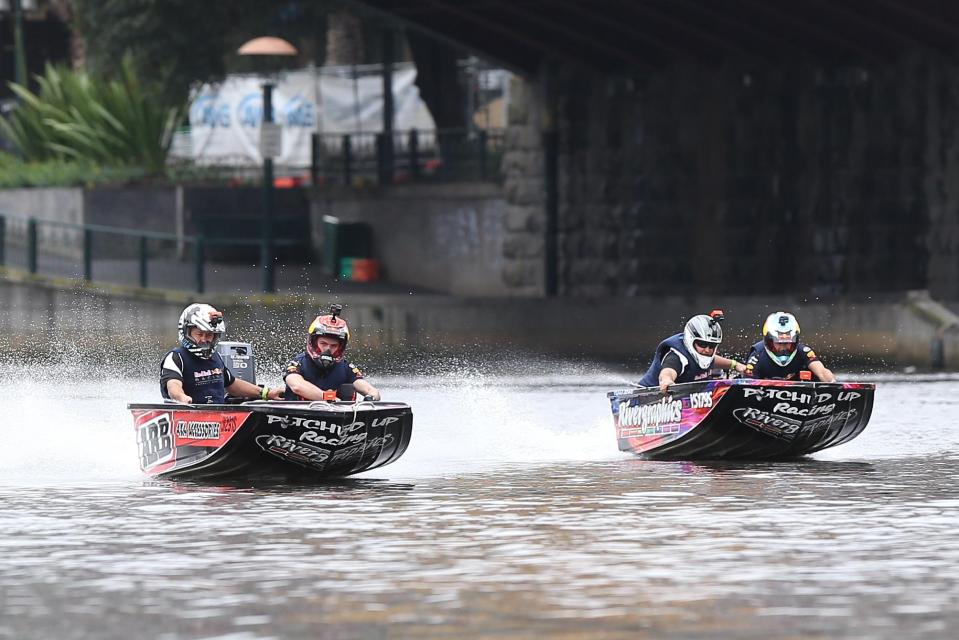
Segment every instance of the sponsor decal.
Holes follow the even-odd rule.
[[[394,416],[389,417],[379,418],[374,418],[371,423],[371,428],[385,427],[399,420],[399,418]]]
[[[343,436],[365,427],[365,423],[361,421],[357,421],[346,425],[340,425],[330,421],[304,417],[273,415],[267,415],[267,424],[280,426],[282,428],[295,427],[317,431],[324,431],[339,436]]]
[[[747,407],[734,410],[732,415],[740,422],[756,430],[784,439],[793,439],[802,425],[800,421],[774,414],[756,407]]]
[[[221,424],[218,422],[178,421],[176,424],[176,436],[181,439],[194,440],[215,440],[220,438],[221,430]]]
[[[840,423],[844,423],[849,420],[854,420],[859,412],[854,408],[849,409],[841,411],[831,415],[826,415],[813,420],[809,420],[804,423],[804,428],[809,431],[824,430],[831,428],[833,424]]]
[[[306,441],[318,444],[322,444],[330,446],[343,446],[365,441],[367,436],[366,431],[343,436],[339,438],[332,438],[319,434],[315,431],[305,431],[298,436],[300,441]]]
[[[332,464],[338,464],[348,462],[360,457],[365,447],[365,443],[361,443],[361,444],[335,452],[330,462]]]
[[[194,378],[197,379],[213,377],[222,375],[222,369],[218,368],[214,368],[201,371],[194,372]]]
[[[385,435],[374,438],[370,440],[366,443],[366,448],[370,449],[379,448],[384,448],[388,446],[393,442],[394,438],[392,434],[385,434]]]
[[[787,402],[782,402],[775,404],[771,411],[777,414],[793,415],[807,417],[831,414],[836,408],[836,403],[823,404],[819,404],[808,407],[799,407]]]
[[[620,428],[619,433],[619,438],[625,438],[640,437],[658,435],[658,436],[679,433],[681,429],[680,424],[663,425],[642,427],[634,427]]]
[[[682,418],[682,401],[664,397],[660,401],[650,404],[629,406],[628,401],[621,402],[619,408],[619,423],[621,427],[636,426],[640,427],[655,426],[680,422]]]
[[[863,395],[859,392],[853,391],[840,391],[837,396],[837,400],[841,402],[846,401],[852,401],[858,399]]]
[[[331,451],[293,440],[278,434],[264,434],[256,437],[255,442],[265,451],[277,457],[289,460],[294,463],[319,469],[324,468]]]
[[[796,403],[808,404],[812,402],[815,394],[808,392],[803,392],[794,390],[771,388],[762,388],[744,387],[744,398],[752,398],[756,400],[768,399]],[[828,398],[830,394],[825,394]]]
[[[174,450],[171,431],[171,418],[169,413],[163,413],[142,424],[137,426],[137,442],[141,469],[146,470],[172,459]]]
[[[689,394],[690,408],[694,409],[709,408],[713,407],[713,398],[711,392],[699,392]]]

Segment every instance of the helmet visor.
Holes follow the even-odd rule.
[[[718,343],[713,342],[709,342],[702,340],[694,340],[693,343],[694,346],[697,350],[712,353],[714,353],[717,347],[718,347]]]
[[[773,337],[771,336],[766,338],[766,345],[768,349],[777,355],[784,356],[790,355],[795,351],[798,345],[798,340],[796,336],[788,333],[781,333]]]

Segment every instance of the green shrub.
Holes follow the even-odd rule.
[[[58,166],[65,171],[89,171],[93,167],[138,168],[144,175],[163,175],[172,136],[183,114],[183,108],[163,108],[151,100],[134,73],[132,64],[125,60],[118,80],[100,80],[85,73],[48,65],[43,76],[35,76],[40,89],[35,93],[13,82],[9,85],[21,101],[7,120],[0,119],[0,131],[28,163],[37,162],[53,171]],[[36,168],[33,175],[40,176],[44,170]]]
[[[11,155],[0,153],[0,189],[36,187],[68,187],[123,183],[142,180],[148,177],[147,172],[142,167],[105,167],[86,161],[56,159],[37,162],[25,162]]]

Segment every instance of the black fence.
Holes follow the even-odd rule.
[[[313,134],[311,176],[315,185],[332,184],[354,185],[372,181],[382,184],[429,181],[499,181],[502,176],[501,166],[504,138],[503,130],[442,130],[420,131],[413,129],[403,132],[396,132],[391,136],[380,133]]]
[[[291,166],[275,160],[275,173],[278,181],[296,177],[287,187],[308,181],[317,186],[334,185],[360,186],[430,182],[470,181],[499,182],[502,178],[502,162],[505,134],[503,129],[457,129],[421,130],[411,129],[389,135],[372,132],[353,132],[341,134],[313,134],[311,140],[310,167]],[[185,147],[172,157],[173,172],[182,171],[184,179],[208,179],[225,180],[240,184],[259,182],[263,178],[262,166],[243,156],[213,165],[194,158]]]

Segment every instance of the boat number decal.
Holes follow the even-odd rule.
[[[137,433],[137,440],[141,469],[146,470],[156,465],[171,459],[173,454],[173,446],[170,414],[164,413],[138,426]]]
[[[286,459],[301,465],[314,467],[322,469],[330,454],[329,450],[324,449],[290,439],[278,434],[266,434],[255,437],[256,443],[265,451],[275,456]]]
[[[690,404],[690,408],[694,409],[709,408],[713,407],[713,398],[711,392],[699,392],[689,394]]]
[[[774,415],[770,412],[754,407],[748,407],[735,409],[732,414],[738,421],[750,427],[783,439],[793,439],[803,424],[800,421],[782,416]]]

